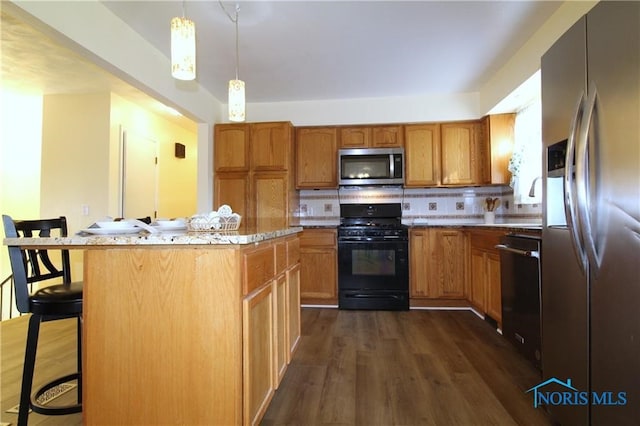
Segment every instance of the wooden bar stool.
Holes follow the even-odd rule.
[[[46,249],[23,249],[18,246],[8,246],[14,284],[17,309],[20,313],[31,314],[29,321],[18,416],[18,426],[26,426],[30,409],[37,413],[47,415],[63,415],[82,412],[82,353],[81,349],[83,292],[82,282],[71,282],[69,250],[60,250],[60,264],[58,268]],[[77,318],[77,372],[53,380],[41,387],[31,397],[35,367],[38,338],[41,322],[70,318]],[[65,217],[39,220],[13,220],[10,216],[2,215],[6,238],[19,238],[67,236],[67,225]],[[77,403],[64,406],[46,406],[38,403],[38,398],[54,387],[77,379]],[[53,280],[54,284],[45,287],[41,286],[31,294],[29,290],[29,284],[43,282]]]

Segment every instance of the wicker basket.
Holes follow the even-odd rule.
[[[229,216],[203,217],[193,218],[189,220],[188,226],[188,230],[197,232],[228,231],[238,231],[241,221],[241,216],[235,213]]]

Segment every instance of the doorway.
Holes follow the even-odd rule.
[[[121,217],[128,218],[156,217],[157,211],[157,142],[153,139],[139,134],[134,131],[122,130],[121,134],[122,152],[121,201]]]

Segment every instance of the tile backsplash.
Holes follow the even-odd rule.
[[[329,226],[339,224],[340,212],[340,204],[359,203],[398,203],[402,204],[403,223],[410,225],[415,222],[430,224],[451,224],[480,223],[484,221],[485,201],[486,197],[499,198],[499,203],[495,209],[496,223],[540,223],[542,218],[541,206],[537,204],[514,204],[512,188],[505,186],[485,186],[481,187],[404,189],[400,188],[342,188],[338,190],[300,190],[300,203],[298,211],[301,226]]]

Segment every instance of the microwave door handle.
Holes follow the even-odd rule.
[[[389,177],[392,178],[395,176],[395,171],[394,156],[393,154],[389,154]]]

